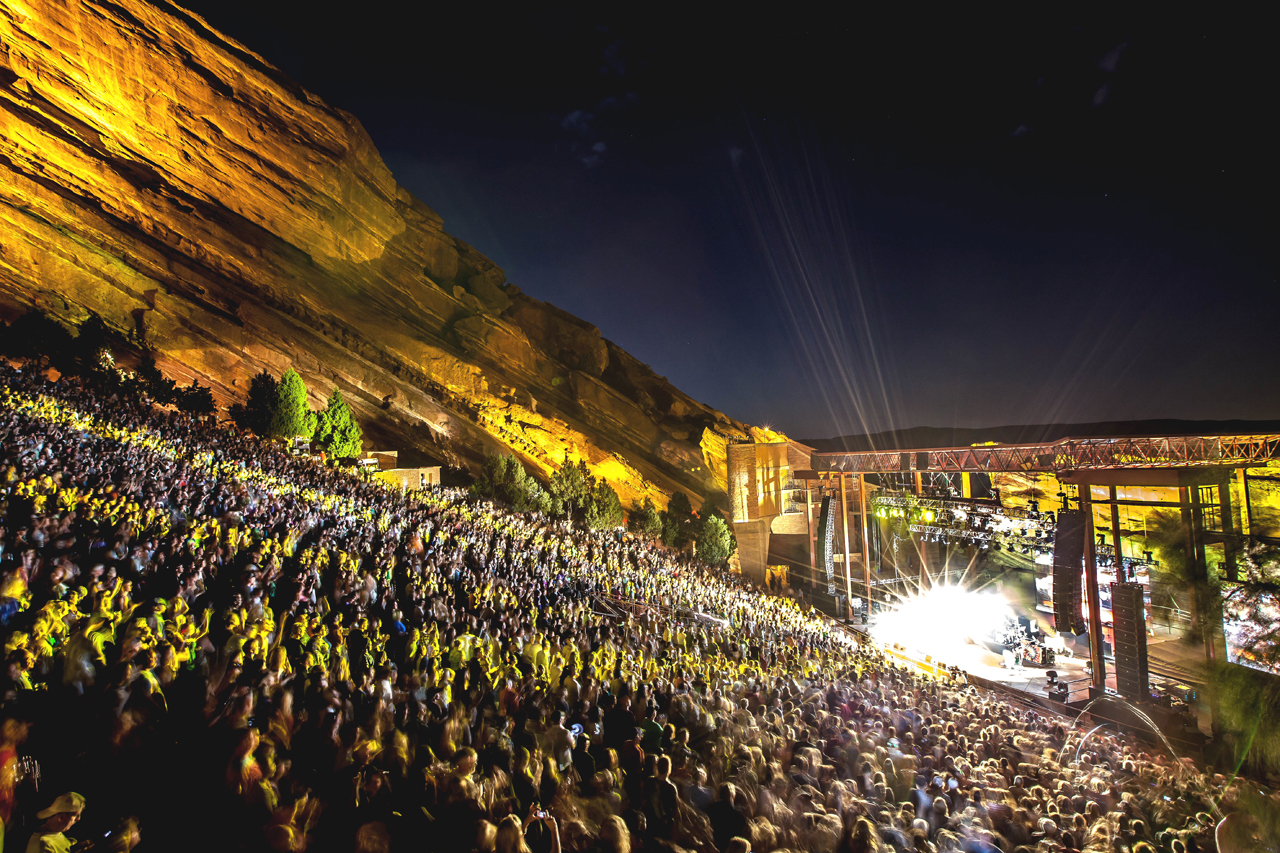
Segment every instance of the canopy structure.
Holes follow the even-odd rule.
[[[1105,685],[1105,665],[1100,640],[1101,618],[1096,586],[1097,566],[1092,504],[1110,504],[1115,554],[1121,554],[1118,513],[1120,505],[1157,505],[1180,509],[1188,534],[1187,551],[1194,572],[1207,576],[1205,545],[1247,534],[1251,525],[1247,507],[1237,523],[1231,508],[1230,481],[1249,468],[1266,467],[1280,458],[1280,433],[1204,435],[1069,437],[1047,442],[882,450],[813,452],[809,470],[794,470],[793,477],[818,485],[853,491],[859,498],[862,527],[862,564],[865,595],[870,599],[873,583],[870,574],[868,490],[889,481],[914,493],[917,504],[924,496],[927,475],[962,474],[964,499],[970,495],[969,474],[1022,473],[1052,473],[1060,482],[1079,485],[1080,507],[1085,517],[1085,590],[1091,590],[1087,603],[1094,686],[1100,691]],[[1126,500],[1116,489],[1130,486],[1176,488],[1177,501]],[[1204,637],[1206,654],[1211,659],[1225,654],[1220,635]],[[1225,569],[1230,580],[1236,578],[1235,556],[1229,549]],[[846,577],[852,595],[852,581],[846,560]],[[1107,487],[1100,495],[1091,487]]]
[[[855,452],[815,452],[812,457],[813,470],[852,473],[883,473],[925,471],[940,473],[1038,471],[1060,474],[1086,470],[1264,466],[1269,460],[1280,459],[1280,434],[1139,437],[1066,438],[1051,442],[1013,445],[979,445],[964,447]]]

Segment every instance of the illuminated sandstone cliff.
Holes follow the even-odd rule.
[[[697,497],[725,486],[725,445],[734,438],[776,438],[694,401],[609,341],[594,326],[520,292],[491,261],[445,232],[439,215],[398,186],[357,119],[318,100],[259,57],[178,6],[131,1],[0,0],[0,310],[10,317],[32,305],[74,324],[93,310],[118,330],[144,336],[169,374],[210,384],[223,404],[241,397],[253,372],[296,367],[318,398],[337,385],[352,402],[372,443],[393,447],[417,446],[455,464],[473,465],[485,449],[510,448],[545,474],[565,457],[582,458],[617,488],[626,505],[648,494],[660,504],[678,487]]]

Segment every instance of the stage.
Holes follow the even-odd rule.
[[[950,665],[987,681],[996,682],[1018,691],[1044,698],[1049,698],[1047,672],[1051,670],[1057,673],[1057,680],[1077,684],[1077,690],[1087,690],[1086,657],[1058,654],[1052,667],[1028,666],[1005,668],[1003,656],[972,642],[951,644],[944,654],[935,654],[915,649],[897,648],[883,644],[865,633],[865,628],[857,631],[882,649],[886,655],[903,665],[912,666],[930,674],[936,674]]]

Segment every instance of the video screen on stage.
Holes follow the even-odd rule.
[[[1275,656],[1266,654],[1267,650],[1273,649],[1278,640],[1273,631],[1280,617],[1280,597],[1269,594],[1244,595],[1235,585],[1225,584],[1223,606],[1224,617],[1223,628],[1229,661],[1238,664],[1280,676],[1280,666],[1275,663]]]

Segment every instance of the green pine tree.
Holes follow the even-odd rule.
[[[660,536],[663,530],[662,519],[651,499],[646,497],[641,505],[634,507],[628,518],[628,529],[634,533],[652,539]]]
[[[165,377],[156,364],[153,354],[148,351],[141,360],[137,372],[137,376],[141,383],[142,387],[152,400],[163,405],[172,403],[178,399],[179,391],[176,381]]]
[[[710,565],[719,565],[725,562],[735,549],[736,544],[733,540],[733,536],[726,523],[718,514],[711,514],[702,522],[697,541],[697,556]]]
[[[273,410],[276,404],[278,381],[265,369],[251,378],[245,404],[236,403],[231,406],[230,411],[232,419],[240,428],[250,430],[259,436],[267,436]]]
[[[595,480],[590,474],[584,461],[570,462],[566,453],[564,464],[550,477],[549,490],[553,505],[554,513],[562,517],[568,516],[571,520],[582,516],[591,500]]]
[[[592,498],[585,510],[586,522],[591,529],[601,530],[612,529],[622,526],[624,518],[624,511],[616,491],[605,481],[601,480],[592,491]]]
[[[280,379],[276,392],[275,404],[272,409],[266,432],[273,437],[289,439],[298,436],[312,436],[316,429],[316,414],[309,409],[307,401],[307,391],[304,381],[291,367]]]
[[[317,413],[314,440],[332,456],[342,458],[357,456],[361,452],[363,440],[362,431],[340,391],[335,388],[325,409]]]
[[[178,388],[176,392],[176,399],[179,410],[185,412],[201,416],[213,414],[216,410],[216,404],[210,387],[201,386],[194,378],[191,385],[185,388]]]
[[[551,498],[534,477],[530,476],[516,457],[511,454],[501,455],[486,454],[480,473],[472,487],[473,492],[479,496],[503,502],[516,512],[535,511],[549,513],[552,505]]]
[[[662,514],[662,543],[670,547],[683,548],[694,538],[694,519],[691,504],[687,495],[677,490],[670,500],[667,508]]]

